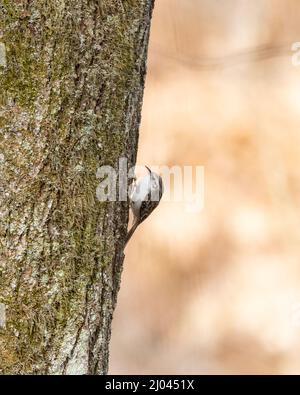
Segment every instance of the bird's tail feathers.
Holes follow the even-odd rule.
[[[135,221],[132,226],[130,230],[128,232],[126,238],[125,246],[123,247],[125,247],[131,238],[137,227],[138,227],[139,223],[138,221]]]

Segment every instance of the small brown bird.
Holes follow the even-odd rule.
[[[130,203],[133,214],[134,215],[133,224],[131,228],[127,234],[125,246],[126,246],[136,229],[153,211],[158,205],[160,201],[163,194],[163,182],[161,177],[156,173],[151,171],[149,167],[145,166],[148,171],[148,174],[136,182],[133,186],[132,191],[130,197]]]

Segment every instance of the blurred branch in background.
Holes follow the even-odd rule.
[[[243,63],[249,63],[256,62],[279,57],[288,56],[292,54],[291,49],[291,43],[275,45],[264,45],[252,48],[248,48],[244,50],[229,54],[225,56],[217,57],[209,57],[193,58],[177,53],[166,52],[166,50],[155,43],[154,42],[152,50],[157,56],[167,58],[190,68],[197,69],[217,69],[235,66],[235,65]]]

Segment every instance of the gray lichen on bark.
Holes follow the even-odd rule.
[[[0,29],[1,55],[5,62],[0,63],[0,294],[0,303],[5,306],[6,325],[0,329],[0,373],[79,374],[105,374],[108,368],[108,351],[112,316],[115,307],[124,257],[122,251],[128,218],[128,206],[126,202],[98,202],[96,196],[97,181],[96,174],[97,168],[102,165],[116,166],[120,157],[127,157],[130,165],[135,164],[150,23],[154,0],[68,0],[26,0],[20,1],[2,0],[0,4]]]

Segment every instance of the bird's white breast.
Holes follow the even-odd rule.
[[[145,201],[149,193],[151,185],[151,181],[149,173],[136,182],[133,187],[130,195],[131,205],[133,212],[135,216],[138,216],[140,208],[141,205],[143,201]]]

